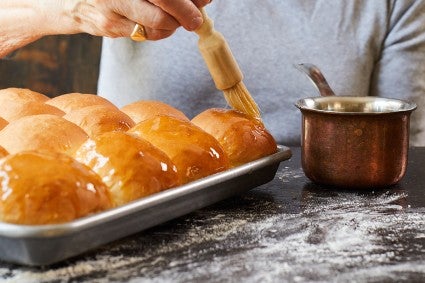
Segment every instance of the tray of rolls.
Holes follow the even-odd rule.
[[[280,163],[292,157],[289,147],[277,144],[262,122],[251,118],[235,110],[220,108],[208,109],[191,119],[178,109],[159,101],[137,101],[120,108],[103,98],[93,94],[71,93],[51,98],[28,89],[8,88],[0,91],[0,260],[27,265],[48,265],[76,256],[104,244],[157,225],[271,181],[274,177]]]

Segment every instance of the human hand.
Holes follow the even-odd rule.
[[[212,0],[104,0],[74,0],[66,2],[68,12],[76,24],[74,28],[79,29],[73,32],[83,32],[98,36],[117,37],[128,37],[132,32],[137,22],[144,26],[147,40],[157,40],[165,38],[173,34],[176,29],[181,26],[190,31],[194,30],[200,26],[202,22],[202,16],[198,8],[204,7]]]

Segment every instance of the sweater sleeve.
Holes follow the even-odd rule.
[[[401,99],[417,103],[418,107],[411,116],[411,126],[410,130],[411,134],[411,145],[425,145],[425,1],[407,0],[394,0],[388,24],[388,31],[382,44],[381,55],[375,63],[371,86],[370,95]]]

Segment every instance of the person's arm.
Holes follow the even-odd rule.
[[[136,0],[130,1],[123,0],[0,0],[0,58],[17,49],[46,35],[84,33],[100,36],[115,37],[122,37],[130,35],[136,23],[144,24],[148,39],[157,40],[170,36],[180,25],[189,30],[195,30],[202,22],[202,17],[198,8],[205,6],[211,0]]]
[[[43,19],[43,15],[37,13],[37,7],[38,1],[7,0],[0,1],[0,57],[3,57],[12,51],[18,48],[36,40],[43,35],[46,21]]]

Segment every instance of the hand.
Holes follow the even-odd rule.
[[[0,0],[0,58],[19,48],[44,36],[49,35],[81,33],[87,33],[98,36],[117,37],[129,37],[137,23],[144,26],[148,40],[158,40],[170,36],[180,25],[190,31],[199,27],[202,22],[202,18],[199,8],[208,4],[212,0],[35,0]]]
[[[77,25],[79,32],[84,32],[94,35],[112,37],[128,37],[131,33],[136,23],[142,24],[145,28],[147,40],[157,40],[165,38],[173,34],[176,29],[181,26],[190,31],[197,29],[202,24],[202,15],[198,9],[208,4],[212,0],[75,0],[67,2],[71,4],[67,9]]]

